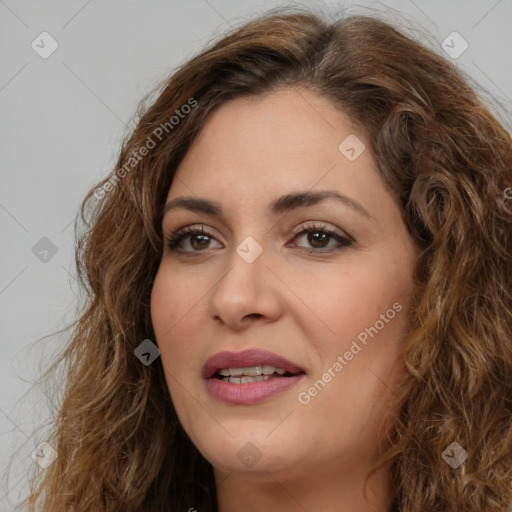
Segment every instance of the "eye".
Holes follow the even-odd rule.
[[[328,228],[323,225],[311,224],[306,226],[302,226],[297,234],[295,234],[293,240],[305,238],[307,243],[314,248],[310,249],[304,248],[306,253],[322,253],[333,252],[342,248],[352,245],[353,241],[337,232]],[[333,245],[328,245],[330,241],[338,242]],[[293,244],[292,246],[303,247]]]
[[[193,227],[195,226],[188,226],[172,233],[171,234],[171,238],[167,241],[167,245],[170,250],[174,252],[184,253],[193,252],[201,252],[208,247],[210,240],[215,239],[208,231],[204,230],[203,226],[199,229]],[[192,248],[192,251],[188,250],[184,250],[180,247],[183,240],[189,239],[189,243]]]
[[[305,238],[312,248],[304,247],[295,243],[287,246],[300,248],[307,253],[328,253],[336,251],[351,245],[354,241],[323,225],[311,224],[306,226],[301,226],[300,230],[293,235],[292,242],[301,238]],[[212,240],[216,240],[212,234],[205,230],[203,226],[199,229],[193,226],[188,226],[171,233],[170,237],[166,242],[168,249],[173,252],[194,256],[206,252]],[[181,246],[184,241],[188,241],[191,249],[185,249]],[[338,242],[333,245],[329,245],[330,241]]]

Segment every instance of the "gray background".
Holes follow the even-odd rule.
[[[30,454],[45,438],[44,422],[50,413],[43,390],[29,388],[65,341],[64,335],[36,341],[60,329],[74,318],[77,287],[73,275],[74,242],[73,223],[80,202],[87,190],[110,170],[116,158],[121,139],[128,131],[139,99],[165,75],[205,45],[211,38],[240,23],[246,17],[289,2],[243,0],[101,1],[97,0],[47,1],[0,0],[0,65],[1,153],[0,224],[2,231],[0,282],[1,337],[0,378],[0,470],[12,461],[11,474],[4,474],[0,488],[0,512],[14,510],[13,504],[26,489],[27,474],[35,463]],[[494,99],[501,119],[511,131],[512,92],[511,37],[512,0],[440,0],[436,1],[398,0],[386,2],[302,2],[302,5],[325,5],[331,9],[345,8],[349,13],[368,13],[368,7],[387,13],[391,22],[406,18],[411,28],[430,35],[422,40],[446,56],[440,42],[456,30],[470,46],[454,61]],[[47,32],[58,42],[58,49],[45,60],[31,46],[33,41],[48,51],[49,39],[41,43],[40,33]],[[48,238],[56,254],[43,252],[49,246]]]

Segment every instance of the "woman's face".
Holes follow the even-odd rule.
[[[213,113],[180,164],[166,199],[176,206],[167,210],[163,220],[164,237],[185,227],[205,232],[186,234],[170,249],[166,243],[152,293],[151,306],[152,320],[172,401],[186,433],[219,474],[234,472],[258,475],[262,470],[290,476],[309,469],[316,473],[359,475],[373,459],[375,445],[384,433],[379,427],[394,409],[393,384],[401,373],[399,359],[405,331],[416,249],[400,216],[400,211],[378,175],[366,141],[328,100],[311,92],[283,89],[264,96],[230,100]]]

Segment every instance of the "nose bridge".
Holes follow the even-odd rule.
[[[227,262],[227,272],[215,289],[216,295],[227,293],[228,297],[223,297],[223,300],[229,300],[236,301],[236,297],[240,296],[239,302],[246,302],[249,296],[256,294],[262,281],[267,260],[263,246],[251,236],[247,236],[238,245],[234,247]]]
[[[269,254],[257,240],[251,236],[246,236],[238,245],[234,247],[227,262],[227,271],[214,288],[210,298],[210,305],[212,316],[218,317],[228,324],[237,325],[247,315],[265,316],[275,315],[278,302],[275,296],[276,290],[267,281],[272,275],[267,268]]]

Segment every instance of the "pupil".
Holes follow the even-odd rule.
[[[318,246],[323,247],[326,240],[329,236],[327,233],[319,232],[310,232],[308,236],[309,242],[312,246],[316,247]],[[201,249],[207,246],[209,242],[209,237],[206,235],[195,235],[191,237],[191,245],[196,249]]]
[[[330,236],[325,233],[319,232],[311,232],[309,235],[309,243],[311,243],[311,245],[316,246],[315,244],[320,243],[320,246],[323,247],[322,243],[328,236]],[[320,236],[318,238],[317,234],[318,235]]]
[[[195,235],[191,237],[191,244],[194,249],[199,249],[203,248],[208,244],[209,240],[208,236],[206,235]],[[198,247],[196,247],[195,241],[198,241],[196,240],[201,240]]]

